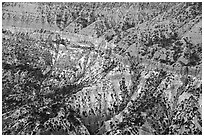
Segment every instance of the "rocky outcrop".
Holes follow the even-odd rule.
[[[2,3],[2,96],[3,116],[2,120],[3,134],[109,134],[201,134],[201,106],[202,59],[202,35],[201,31],[202,27],[202,13],[200,3],[160,3],[156,6],[152,3],[140,3],[136,4],[130,3],[112,4],[113,8],[107,3],[67,3],[48,3]],[[99,7],[105,10],[98,11]]]

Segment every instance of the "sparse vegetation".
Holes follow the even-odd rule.
[[[2,128],[2,135],[67,135],[76,134],[80,135],[97,134],[116,134],[129,135],[144,134],[167,135],[202,135],[202,81],[201,77],[202,59],[202,3],[197,2],[193,3],[124,3],[93,2],[55,3],[11,3],[3,2],[2,7]]]

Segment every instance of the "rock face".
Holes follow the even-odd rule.
[[[2,10],[2,116],[3,134],[36,134],[65,135],[76,134],[80,135],[89,134],[134,134],[202,134],[202,90],[201,86],[202,80],[201,74],[202,68],[202,3],[2,3]]]

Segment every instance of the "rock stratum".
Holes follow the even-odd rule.
[[[2,134],[7,135],[87,135],[91,134],[106,135],[187,135],[202,135],[202,3],[95,3],[9,3],[2,3]]]

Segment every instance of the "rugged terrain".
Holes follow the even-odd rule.
[[[202,32],[202,3],[84,3],[2,3],[2,129],[3,134],[22,134],[65,135],[76,134],[80,135],[89,134],[121,135],[133,134],[179,135],[190,134],[195,135],[202,134]]]

